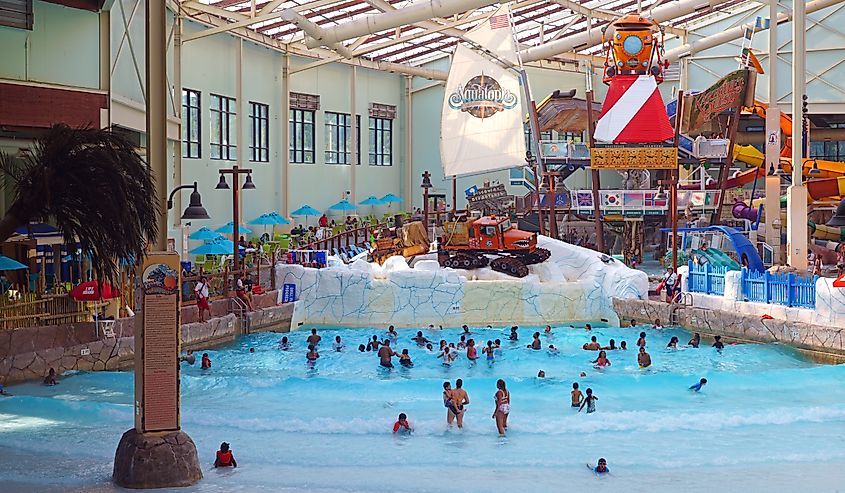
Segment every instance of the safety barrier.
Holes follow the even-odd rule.
[[[702,265],[697,264],[691,260],[687,263],[689,268],[688,275],[688,291],[707,294],[720,295],[724,295],[725,275],[728,270],[728,266],[713,266],[709,263]]]
[[[806,277],[798,276],[793,273],[781,273],[775,274],[768,272],[753,272],[743,268],[741,280],[742,296],[747,301],[784,305],[792,307],[815,308],[816,294],[815,284],[818,276]]]

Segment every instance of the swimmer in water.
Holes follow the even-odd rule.
[[[548,336],[552,334],[552,329],[550,325],[546,325],[548,326],[545,326],[544,333],[547,337]]]
[[[290,344],[287,336],[283,336],[281,340],[279,342],[279,349],[286,351],[290,349]]]
[[[398,354],[391,349],[389,340],[384,340],[382,347],[378,350],[378,355],[380,359],[380,366],[387,368],[392,368],[394,367],[391,360],[392,356],[398,356]]]
[[[539,350],[542,348],[542,344],[540,340],[540,333],[536,331],[533,335],[533,339],[531,343],[532,344],[527,345],[527,348],[534,350]]]
[[[644,332],[640,332],[639,337],[636,344],[639,347],[645,347],[646,345],[646,333]]]
[[[495,401],[495,408],[492,417],[496,420],[496,424],[500,437],[504,437],[507,429],[507,422],[510,410],[510,394],[506,387],[504,380],[500,379],[497,382],[497,390],[494,397]]]
[[[608,359],[604,350],[600,350],[597,359],[592,362],[598,367],[602,367],[611,366],[610,360]]]
[[[664,328],[660,321],[660,319],[655,319],[652,329],[662,329]]]
[[[592,329],[591,324],[587,323],[589,324],[586,324],[584,328],[586,332],[587,331],[591,331]]]
[[[624,341],[621,341],[619,349],[622,350],[628,350],[626,341],[622,340]]]
[[[205,370],[211,368],[212,364],[209,356],[208,353],[203,353],[201,360],[201,369]]]
[[[320,357],[314,345],[309,345],[308,350],[309,350],[306,356],[307,359],[309,363],[314,363]]]
[[[605,347],[600,348],[602,349],[607,350],[616,350],[619,348],[615,345],[615,341],[614,339],[610,339],[609,341],[609,345]]]
[[[477,348],[476,348],[474,339],[471,338],[467,343],[466,350],[467,348],[466,356],[469,361],[474,361],[478,359]]]
[[[454,406],[459,412],[454,414],[459,429],[463,427],[463,418],[466,411],[465,406],[469,405],[470,401],[467,392],[462,387],[463,383],[462,379],[456,379],[455,388],[451,391],[451,395]],[[449,421],[450,425],[451,421]]]
[[[637,325],[634,319],[631,319],[630,322],[630,327],[632,327],[632,328],[637,326]]]
[[[342,342],[341,337],[339,335],[335,337],[335,341],[333,344],[333,349],[337,352],[341,352],[344,350],[345,346]]]
[[[360,344],[358,347],[359,352],[363,352],[362,353],[366,351],[366,348],[364,344]]]
[[[539,370],[537,375],[537,379],[538,378],[542,379],[545,378],[545,372],[543,370]]]
[[[702,388],[703,386],[707,384],[707,379],[705,378],[701,378],[699,382],[689,387],[689,390],[693,390],[695,392],[699,392]]]
[[[637,358],[638,364],[640,368],[646,368],[651,366],[651,359],[649,353],[647,353],[644,346],[639,348],[639,352]]]
[[[225,467],[230,467],[237,468],[237,463],[231,451],[228,443],[222,442],[220,448],[216,454],[216,458],[214,464],[214,468]]]
[[[667,348],[677,349],[677,345],[679,341],[678,337],[674,336],[672,336],[667,346]]]
[[[721,342],[721,336],[717,335],[715,336],[714,337],[715,341],[712,346],[718,350],[720,350],[724,348],[724,343]]]
[[[311,332],[311,336],[310,334],[306,340],[306,341],[309,345],[313,345],[315,346],[319,344],[322,338],[317,333],[317,329],[312,327]]]
[[[689,339],[688,345],[694,348],[699,348],[701,339],[700,335],[697,331],[690,340]]]
[[[461,333],[466,336],[472,335],[471,334],[471,332],[468,326],[466,325],[462,325],[463,332]]]
[[[548,351],[550,355],[557,354],[559,353],[559,349],[555,346],[552,344],[548,346]]]
[[[512,341],[517,341],[518,339],[518,331],[517,333],[518,327],[516,326],[512,326],[510,330],[509,340]]]
[[[407,415],[404,413],[400,413],[396,422],[393,427],[393,432],[394,434],[398,433],[404,435],[410,435],[413,430],[410,425],[407,419]]]
[[[455,405],[455,402],[453,398],[453,392],[450,381],[443,382],[443,391],[442,395],[444,407],[448,408],[447,409],[447,424],[451,425],[454,418],[460,412]]]
[[[586,395],[583,400],[579,409],[579,414],[586,406],[587,414],[592,413],[596,411],[595,403],[598,399],[598,397],[594,395],[591,388],[586,388]]]
[[[424,337],[422,331],[418,331],[415,337],[412,338],[413,341],[422,346],[427,344],[431,342],[431,341]]]
[[[433,352],[433,347],[431,343],[427,343],[425,346],[427,351],[429,352]]]
[[[442,359],[442,364],[446,365],[450,365],[457,357],[455,353],[451,351],[450,347],[444,346],[441,352],[437,357]]]
[[[494,349],[499,350],[501,347],[501,340],[499,339],[495,339],[494,342]]]
[[[482,353],[486,355],[486,359],[489,365],[494,362],[494,352],[495,350],[492,341],[488,340],[486,347],[482,348]]]
[[[395,329],[393,325],[390,325],[387,332],[387,337],[395,341],[398,337],[398,334]]]
[[[466,336],[461,334],[459,343],[457,345],[457,349],[466,349]]]
[[[605,458],[599,458],[598,461],[596,468],[592,468],[596,474],[603,474],[611,472],[609,471],[611,470],[607,467],[607,463]]]
[[[572,385],[573,390],[571,392],[571,407],[575,408],[579,408],[581,404],[583,399],[583,395],[579,388],[579,384],[575,381]]]
[[[372,340],[368,342],[367,349],[369,351],[378,351],[380,343],[378,340],[378,336],[373,334],[372,339]]]
[[[414,366],[410,356],[408,349],[403,349],[401,354],[399,356],[398,354],[400,365],[406,368],[411,368]]]
[[[587,343],[585,343],[582,347],[582,349],[587,350],[600,350],[601,348],[600,344],[597,342],[597,338],[596,336],[592,336],[591,338],[591,342]]]

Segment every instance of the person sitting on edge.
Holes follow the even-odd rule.
[[[699,333],[697,331],[690,340],[689,339],[688,345],[694,348],[699,348],[701,338]]]
[[[603,458],[599,458],[598,461],[597,466],[593,469],[596,474],[602,474],[609,473],[610,469],[607,467],[607,463],[605,459]]]
[[[379,347],[380,343],[378,340],[378,336],[373,334],[372,339],[372,340],[368,342],[367,349],[367,351],[377,351]]]
[[[310,363],[314,363],[320,356],[314,345],[309,345],[308,349],[308,353],[306,355],[307,361]]]
[[[610,339],[609,341],[609,345],[605,347],[600,348],[602,349],[607,350],[617,350],[618,348],[615,344],[615,339]]]
[[[335,337],[335,341],[333,344],[333,349],[337,352],[342,352],[345,347],[340,336],[339,335]]]
[[[317,329],[312,327],[311,332],[311,333],[306,340],[307,344],[315,346],[319,344],[322,338],[317,333]]]
[[[539,350],[543,347],[542,346],[540,339],[540,333],[536,331],[533,335],[533,339],[531,343],[532,344],[527,345],[527,348],[535,350]]]
[[[597,338],[596,336],[592,336],[591,338],[591,342],[587,343],[585,343],[582,347],[582,349],[587,350],[597,350],[601,349],[601,345],[597,342]]]
[[[279,342],[279,349],[286,351],[290,349],[290,346],[289,341],[287,336],[283,336],[281,340]]]
[[[628,350],[626,341],[622,340],[624,341],[621,341],[619,349],[622,350]]]
[[[467,359],[470,361],[475,361],[478,357],[477,350],[474,339],[470,338],[467,343],[466,348],[467,352],[466,353]]]
[[[655,319],[652,329],[662,329],[664,328],[660,321],[660,319]]]
[[[216,458],[214,464],[214,468],[223,467],[230,467],[237,468],[237,463],[233,455],[227,442],[223,442],[220,446],[220,450],[216,451]]]
[[[389,339],[395,340],[398,338],[398,334],[395,329],[393,325],[390,325],[388,328],[387,335]]]
[[[604,350],[600,350],[597,359],[592,362],[595,366],[600,367],[611,366],[610,360],[608,359]]]
[[[416,335],[411,339],[419,345],[424,345],[431,342],[431,341],[424,337],[422,331],[418,331]]]
[[[644,332],[640,332],[639,337],[636,344],[639,347],[645,347],[646,345],[646,333]]]
[[[55,369],[51,367],[48,372],[48,374],[44,379],[43,381],[44,385],[53,386],[58,384],[58,382],[56,378],[56,373]]]
[[[209,356],[208,353],[203,353],[202,357],[201,358],[201,369],[205,370],[211,368],[212,364]]]
[[[715,341],[712,346],[718,350],[724,349],[724,345],[721,341],[721,335],[717,335],[713,337]]]
[[[667,348],[670,348],[677,349],[677,345],[679,341],[678,337],[674,336],[673,336],[667,345]]]
[[[408,349],[403,349],[401,354],[398,355],[400,364],[406,368],[411,368],[414,366],[409,353]]]
[[[651,364],[651,359],[649,353],[647,353],[645,347],[641,345],[637,358],[638,364],[640,368],[648,368]]]
[[[391,349],[389,340],[384,340],[382,347],[378,350],[378,355],[380,359],[380,366],[387,368],[392,368],[394,367],[391,360],[392,356],[398,356],[398,354]]]
[[[363,353],[364,352],[366,351],[366,346],[364,344],[360,344],[358,347],[358,351]]]
[[[573,390],[571,392],[571,407],[578,408],[581,404],[583,399],[583,395],[579,388],[579,384],[575,381],[572,385]]]
[[[518,339],[518,331],[517,333],[518,327],[516,326],[512,326],[510,330],[509,340],[512,341],[517,341]]]
[[[699,382],[689,387],[689,390],[694,390],[692,391],[699,392],[702,388],[703,386],[707,384],[707,379],[705,378],[701,378]]]
[[[397,420],[393,426],[393,434],[397,433],[405,435],[409,435],[413,431],[407,419],[407,415],[404,413],[400,413]]]
[[[592,388],[586,388],[586,395],[582,401],[581,405],[579,408],[579,414],[586,406],[587,410],[587,415],[596,411],[595,403],[598,399],[593,393]]]
[[[192,365],[196,362],[196,358],[193,353],[193,350],[187,350],[186,354],[182,356],[180,356],[179,361],[189,363],[187,364]]]

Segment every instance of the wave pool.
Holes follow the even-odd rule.
[[[173,491],[198,492],[441,492],[449,490],[482,492],[609,491],[835,491],[845,483],[845,394],[843,366],[816,365],[789,348],[775,345],[730,345],[720,352],[710,347],[666,349],[672,335],[685,344],[691,336],[683,330],[605,327],[593,328],[555,326],[551,337],[542,336],[543,351],[526,349],[536,328],[519,328],[519,342],[511,343],[504,328],[472,329],[480,360],[471,364],[463,354],[449,367],[411,340],[417,329],[400,330],[394,350],[409,349],[415,368],[380,369],[376,354],[356,350],[372,336],[386,337],[385,329],[321,328],[320,360],[311,368],[305,361],[307,331],[290,333],[291,351],[278,350],[279,333],[246,336],[226,348],[208,351],[213,369],[202,371],[199,364],[182,366],[182,427],[197,443],[205,478],[195,486]],[[67,374],[56,388],[24,383],[7,389],[15,396],[0,399],[0,490],[12,492],[116,491],[110,480],[114,452],[121,434],[132,425],[133,375],[129,371]],[[443,381],[462,378],[470,399],[463,430],[447,427],[441,395]],[[495,381],[503,377],[512,395],[508,437],[499,438],[492,417]],[[605,346],[610,338],[628,343],[628,351],[608,351],[611,367],[597,370],[590,362],[597,353],[580,349],[592,334]],[[575,380],[599,397],[595,414],[578,413],[570,407],[570,389]],[[211,467],[221,441],[229,441],[240,468],[222,471]],[[636,360],[636,338],[645,329],[653,366],[640,370]],[[400,411],[407,414],[415,432],[410,436],[394,436],[390,429]],[[489,339],[502,339],[502,352],[490,366],[479,350]],[[460,329],[423,330],[428,339],[458,342]],[[605,456],[612,474],[596,478],[584,465]],[[347,350],[336,353],[331,346],[335,336],[341,335]],[[687,389],[704,376],[709,382],[699,394]],[[556,355],[545,350],[549,343],[561,349]],[[535,377],[541,368],[547,378]]]

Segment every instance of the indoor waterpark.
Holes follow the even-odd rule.
[[[746,0],[0,0],[0,326],[0,491],[13,493],[116,492],[143,489],[172,492],[430,493],[444,491],[755,492],[840,491],[845,483],[845,341],[845,32],[842,0],[764,2]]]

